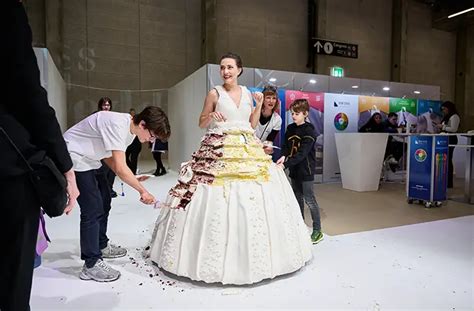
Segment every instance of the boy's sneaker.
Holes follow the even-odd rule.
[[[324,237],[322,232],[320,231],[314,230],[311,236],[312,243],[315,244],[319,243]]]
[[[119,258],[124,256],[127,254],[127,250],[126,249],[119,246],[113,245],[115,244],[108,243],[106,247],[102,249],[101,248],[102,258],[106,258],[110,259],[111,258]]]
[[[117,280],[120,276],[120,272],[112,268],[108,265],[100,258],[93,267],[87,268],[85,264],[84,265],[79,277],[83,280],[93,280],[99,282],[109,282]]]

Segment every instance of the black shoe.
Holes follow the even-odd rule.
[[[155,176],[160,176],[160,170],[158,169],[152,174]]]
[[[111,198],[116,198],[118,196],[117,192],[116,192],[113,190],[111,190]]]
[[[154,176],[161,176],[166,174],[167,173],[164,167],[160,169],[158,173],[158,171],[157,169],[158,174]]]

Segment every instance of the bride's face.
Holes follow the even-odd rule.
[[[220,64],[220,73],[221,77],[224,82],[224,83],[229,84],[237,83],[237,79],[239,74],[240,74],[241,70],[237,65],[235,60],[231,58],[223,58]]]

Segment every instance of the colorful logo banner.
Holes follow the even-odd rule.
[[[353,133],[358,131],[357,123],[358,117],[358,96],[354,95],[347,95],[326,93],[324,99],[325,110],[324,129],[324,153],[323,182],[331,182],[339,181],[341,177],[337,152],[335,141],[335,133]]]
[[[339,131],[343,131],[348,127],[348,123],[349,121],[348,116],[344,113],[341,112],[341,113],[336,114],[335,118],[334,119],[334,124],[335,128]]]
[[[410,153],[408,156],[410,157],[409,170],[408,198],[430,201],[431,189],[432,151],[432,146],[433,136],[412,136],[410,139]]]

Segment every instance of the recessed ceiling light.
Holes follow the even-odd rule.
[[[390,88],[386,86],[384,87],[383,88],[384,91],[389,91],[390,89]]]
[[[269,81],[271,82],[275,82],[278,80],[275,78],[270,78]]]
[[[421,94],[421,92],[417,90],[416,90],[412,93],[417,94]]]
[[[359,86],[357,85],[353,85],[352,88],[355,89],[359,88]]]
[[[311,79],[308,81],[312,84],[315,84],[317,81],[315,79]]]

